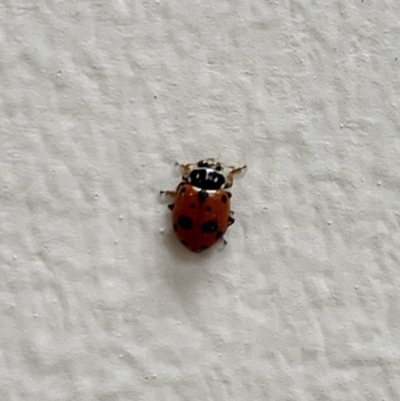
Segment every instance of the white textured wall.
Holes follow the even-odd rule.
[[[147,1],[0,0],[0,401],[64,401],[81,400],[114,401],[247,400],[320,401],[400,401],[400,111],[400,2],[396,0],[276,1],[261,0]],[[167,203],[158,197],[158,189],[172,189],[180,178],[172,162],[192,161],[215,155],[230,164],[248,163],[249,169],[232,189],[237,221],[227,234],[228,245],[200,255],[188,253],[173,237]]]

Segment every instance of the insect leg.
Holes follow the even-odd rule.
[[[234,175],[238,173],[244,169],[248,167],[245,165],[246,166],[238,167],[230,166],[228,167],[232,169],[231,170],[228,175],[227,177],[227,181],[225,187],[225,188],[229,188],[232,186],[233,182]]]
[[[179,166],[181,168],[183,175],[185,175],[189,174],[193,166],[195,166],[195,164],[191,163],[183,163],[175,162],[175,164]]]
[[[176,197],[177,195],[177,194],[176,190],[160,190],[160,194],[165,194],[169,196]]]

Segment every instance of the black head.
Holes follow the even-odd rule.
[[[218,162],[213,159],[200,160],[196,165],[195,164],[187,175],[183,176],[183,180],[199,188],[209,190],[215,190],[223,188],[226,182],[226,178],[224,173],[222,164]]]
[[[221,163],[216,161],[213,159],[205,159],[207,160],[202,160],[197,163],[196,166],[200,168],[208,168],[213,169],[217,171],[222,171],[223,169],[223,167]]]

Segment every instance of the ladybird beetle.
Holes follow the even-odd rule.
[[[230,225],[234,223],[233,213],[230,209],[230,203],[231,193],[226,190],[232,186],[234,175],[247,167],[225,166],[211,157],[193,164],[180,164],[183,173],[182,180],[175,191],[159,191],[171,196],[176,200],[168,206],[172,210],[173,228],[180,242],[191,251],[200,252],[209,248],[222,238],[226,244],[223,236]]]

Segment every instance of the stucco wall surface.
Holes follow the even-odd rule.
[[[278,1],[258,0],[150,1],[0,0],[0,401],[159,401],[238,401],[261,400],[294,401],[400,401],[400,73],[400,2],[393,0]],[[166,200],[159,196],[159,189],[173,189],[180,179],[174,161],[191,162],[211,155],[229,164],[248,164],[248,171],[235,181],[232,200],[236,221],[226,235],[228,245],[219,244],[203,254],[191,254],[175,239]]]

